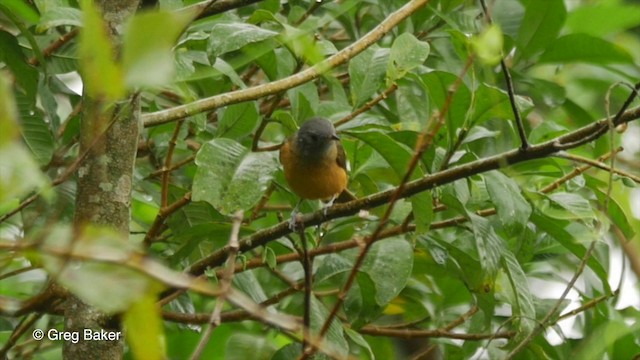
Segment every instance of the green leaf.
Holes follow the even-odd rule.
[[[452,98],[449,110],[446,115],[446,121],[447,131],[451,143],[453,143],[452,139],[456,138],[458,129],[462,128],[466,121],[468,112],[471,105],[471,94],[466,85],[462,83]],[[425,75],[422,75],[422,79],[427,87],[429,95],[432,101],[432,109],[442,109],[449,93],[450,88],[456,80],[457,76],[451,73],[442,71],[433,71]]]
[[[350,135],[363,141],[376,150],[386,161],[393,170],[399,179],[402,179],[407,171],[407,167],[412,157],[412,151],[387,135],[379,131],[355,132],[349,131]],[[432,207],[431,208],[432,201],[431,194],[424,192],[414,195],[410,198],[418,232],[422,233],[428,230],[433,218]],[[414,170],[411,179],[415,179],[421,177],[424,172],[418,165]]]
[[[253,153],[240,144],[230,139],[217,138],[203,145],[199,151],[195,160],[197,168],[193,184],[193,201],[206,201],[223,214],[230,215],[238,209],[247,209],[257,202],[271,181],[277,165],[273,154],[265,152]]]
[[[35,102],[35,98],[37,89],[39,75],[37,69],[27,63],[27,60],[17,40],[14,36],[7,32],[0,30],[0,62],[4,62],[9,68],[14,75],[15,81],[22,87],[31,103]]]
[[[171,81],[175,73],[172,49],[177,39],[187,24],[191,21],[194,14],[186,11],[174,12],[159,11],[144,13],[134,16],[125,31],[123,42],[123,67],[125,75],[125,83],[130,88],[159,86]]]
[[[348,328],[345,328],[344,330],[346,334],[354,343],[358,345],[365,350],[366,350],[366,354],[368,357],[368,359],[374,359],[376,358],[371,347],[361,334],[352,329]]]
[[[499,25],[492,24],[485,29],[478,35],[473,37],[470,41],[470,43],[477,57],[486,65],[495,65],[499,63],[502,58],[503,41],[503,35]]]
[[[480,126],[473,126],[469,131],[467,135],[462,142],[462,144],[465,144],[473,142],[477,140],[488,138],[494,138],[500,134],[500,131],[491,131],[484,127]]]
[[[535,328],[536,322],[536,313],[532,295],[529,290],[529,285],[525,273],[515,257],[511,252],[505,249],[502,253],[503,261],[503,267],[508,279],[511,292],[504,292],[512,306],[513,312],[520,331],[519,337],[523,338]]]
[[[317,88],[311,83],[306,83],[296,87],[287,91],[287,95],[291,101],[291,109],[293,117],[299,121],[297,122],[303,122],[315,115],[317,106],[320,102]]]
[[[376,287],[375,300],[379,306],[386,306],[392,299],[396,297],[405,286],[411,273],[413,265],[413,248],[409,242],[401,238],[390,238],[374,243],[371,247],[367,255],[361,268],[361,271],[369,275]]]
[[[240,49],[248,44],[266,40],[279,34],[273,31],[264,29],[254,25],[242,23],[224,23],[214,25],[211,31],[211,36],[209,44],[212,53],[217,56]]]
[[[61,26],[70,25],[68,26],[80,27],[83,25],[82,20],[82,13],[78,8],[65,7],[62,6],[58,7],[51,7],[43,14],[37,27],[37,31],[42,33],[51,28]]]
[[[134,243],[128,241],[121,235],[110,229],[88,226],[83,229],[79,236],[74,236],[71,227],[67,225],[57,225],[47,229],[47,235],[42,245],[39,249],[43,266],[49,274],[55,274],[57,282],[61,284],[84,302],[108,314],[113,314],[127,310],[135,303],[139,301],[150,291],[154,290],[158,285],[155,281],[138,271],[123,265],[128,259],[141,257]],[[71,253],[79,259],[73,259],[73,266],[70,266],[68,254]],[[91,261],[95,259],[108,259],[111,261]],[[95,284],[103,284],[97,288]]]
[[[582,259],[586,253],[586,246],[576,240],[585,240],[583,239],[577,239],[567,228],[568,221],[560,220],[550,217],[542,210],[534,207],[534,210],[531,215],[531,221],[536,225],[538,229],[547,233],[560,243],[560,245],[568,250],[579,259]],[[611,291],[608,281],[608,274],[601,263],[596,257],[592,256],[586,263],[591,268],[601,281],[606,292]]]
[[[593,208],[588,200],[577,194],[562,192],[558,192],[548,195],[548,198],[553,202],[547,206],[542,205],[541,210],[547,215],[561,219],[579,219],[583,220],[596,218]]]
[[[232,282],[234,286],[240,291],[249,296],[254,302],[259,303],[268,299],[261,284],[253,271],[245,271],[235,275]]]
[[[234,333],[226,342],[225,360],[244,360],[248,359],[259,360],[268,360],[275,351],[275,347],[261,334],[257,335],[249,333]]]
[[[526,9],[524,18],[521,23],[516,42],[518,46],[518,56],[528,58],[547,47],[550,42],[556,39],[563,25],[566,15],[566,9],[562,0],[541,1],[535,0],[530,0],[526,2]]]
[[[471,118],[471,124],[476,125],[491,119],[508,119],[513,121],[514,116],[510,101],[507,92],[495,87],[482,83],[475,93],[476,101]],[[533,108],[533,104],[529,99],[516,95],[516,103],[521,114],[524,114]]]
[[[21,122],[21,128],[23,137],[26,144],[33,153],[34,158],[39,164],[43,166],[49,163],[53,155],[54,147],[54,142],[53,135],[49,126],[44,118],[43,112],[32,104],[30,100],[18,93],[16,99]]]
[[[37,11],[25,1],[19,1],[5,1],[0,5],[0,9],[6,7],[6,9],[26,23],[33,24],[37,23],[40,17]]]
[[[640,322],[628,323],[616,319],[603,323],[595,329],[586,337],[580,341],[580,343],[575,354],[575,359],[593,360],[602,359],[608,348],[612,346],[617,341],[629,334],[636,334],[640,329]]]
[[[538,63],[561,63],[582,62],[600,65],[604,64],[621,63],[633,64],[633,58],[626,50],[608,41],[585,34],[570,34],[559,38],[546,46],[546,50],[540,57]]]
[[[485,183],[492,202],[495,204],[499,219],[505,227],[515,232],[521,230],[526,224],[532,211],[530,205],[522,195],[516,182],[499,171],[491,171],[484,174]]]
[[[640,8],[637,4],[627,3],[629,4],[611,2],[605,3],[594,2],[586,6],[582,6],[572,10],[567,19],[566,24],[568,28],[577,33],[583,33],[595,36],[603,36],[615,32],[636,27],[640,24]]]
[[[328,348],[340,358],[346,358],[349,350],[348,344],[340,321],[334,318],[324,338]],[[329,313],[324,304],[315,297],[312,297],[311,306],[311,324],[312,334],[317,334],[320,330],[328,317]]]
[[[213,64],[213,68],[214,68],[229,78],[234,85],[241,89],[245,89],[247,86],[240,77],[230,64],[220,58],[216,58],[216,62]]]
[[[125,91],[122,70],[118,64],[114,61],[114,49],[106,30],[106,26],[103,22],[100,14],[91,0],[83,0],[82,3],[84,26],[80,33],[79,47],[78,52],[80,59],[80,70],[83,80],[83,86],[86,94],[94,98],[99,99],[105,98],[107,102],[115,101],[123,96]]]
[[[504,245],[487,219],[472,213],[468,213],[468,216],[471,221],[473,232],[480,263],[482,268],[489,278],[493,278],[497,274],[500,264],[501,257],[504,252]]]
[[[382,85],[386,71],[389,55],[389,49],[380,48],[376,49],[369,48],[355,57],[349,62],[350,88],[350,95],[353,108],[358,108],[371,98],[370,97],[378,91]]]
[[[283,23],[284,28],[284,32],[280,35],[279,40],[285,44],[287,48],[293,52],[297,58],[306,60],[306,62],[313,65],[323,60],[324,56],[320,47],[320,43],[314,38],[314,34],[308,31],[301,30]]]
[[[161,309],[157,301],[158,295],[158,291],[150,291],[138,301],[134,302],[124,315],[124,328],[127,339],[127,343],[130,347],[136,359],[160,360],[166,358],[164,327],[161,315]]]
[[[259,116],[257,107],[254,101],[246,103],[235,104],[225,107],[222,111],[222,115],[219,119],[218,126],[215,137],[223,137],[233,139],[239,139],[253,132],[259,121]]]
[[[395,39],[391,47],[387,68],[387,77],[389,82],[393,82],[405,76],[410,71],[424,63],[428,56],[430,51],[429,43],[418,40],[412,33],[405,32]]]

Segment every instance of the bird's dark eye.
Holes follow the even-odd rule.
[[[318,135],[313,133],[309,135],[311,136],[310,137],[312,141],[316,142],[318,139]]]

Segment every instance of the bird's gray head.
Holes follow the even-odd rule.
[[[301,126],[296,135],[296,146],[301,155],[310,160],[318,160],[323,158],[332,145],[334,140],[340,140],[333,125],[329,120],[319,117],[315,117],[308,120]]]

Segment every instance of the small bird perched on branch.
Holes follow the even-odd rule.
[[[348,178],[345,152],[333,124],[328,120],[317,116],[306,121],[295,134],[285,140],[280,150],[280,161],[283,165],[285,178],[291,188],[301,199],[292,214],[292,227],[295,223],[295,215],[302,199],[322,200],[330,206],[337,197],[346,190]]]

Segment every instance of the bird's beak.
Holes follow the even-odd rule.
[[[340,140],[340,137],[336,134],[335,133],[331,135],[331,139],[334,140]]]

